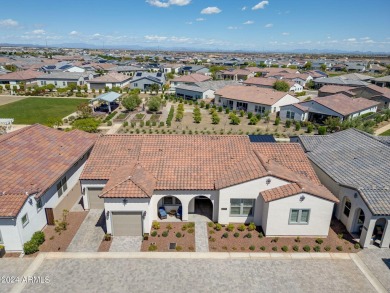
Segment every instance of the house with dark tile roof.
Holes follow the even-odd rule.
[[[36,124],[31,126],[0,136],[0,164],[1,168],[0,177],[0,244],[5,246],[6,251],[22,251],[24,243],[30,240],[34,232],[42,230],[46,225],[54,225],[54,220],[61,218],[63,209],[69,209],[81,198],[81,190],[78,183],[79,177],[97,136],[76,130],[69,132],[64,132]]]
[[[262,228],[267,236],[327,236],[334,205],[338,200],[319,180],[299,144],[295,143],[278,144],[274,143],[251,142],[248,136],[134,135],[107,135],[99,138],[83,171],[80,180],[83,191],[83,200],[85,209],[105,209],[107,232],[117,236],[138,236],[150,232],[152,222],[159,219],[159,212],[161,208],[184,221],[188,221],[192,214],[200,214],[222,224],[235,223],[254,223]]]
[[[319,179],[340,201],[336,208],[335,215],[346,227],[349,232],[359,240],[362,247],[368,247],[373,244],[383,248],[389,248],[390,242],[390,182],[389,178],[390,156],[390,142],[355,129],[350,129],[323,136],[299,136],[298,139],[305,151]]]

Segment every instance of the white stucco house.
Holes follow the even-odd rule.
[[[2,171],[0,173],[0,244],[5,246],[6,252],[19,252],[23,250],[23,244],[31,239],[34,232],[42,230],[46,225],[54,225],[54,219],[60,219],[63,209],[69,209],[81,198],[81,191],[79,187],[79,178],[92,147],[96,139],[96,135],[92,135],[81,131],[64,132],[37,124],[0,136],[0,163]]]
[[[254,86],[249,86],[233,85],[231,86],[227,86],[215,92],[215,104],[234,110],[244,110],[245,112],[260,113],[264,113],[268,111],[272,113],[279,112],[282,106],[294,104],[299,102],[299,99],[285,92],[282,92],[271,89]]]
[[[299,144],[252,143],[247,136],[198,136],[180,135],[170,136],[148,135],[107,135],[99,138],[84,169],[80,179],[83,195],[84,207],[88,209],[97,208],[104,209],[106,218],[107,232],[117,236],[142,235],[150,232],[152,221],[159,220],[158,209],[163,206],[167,212],[181,208],[181,220],[187,221],[191,213],[201,214],[216,222],[223,224],[252,222],[261,227],[267,236],[289,236],[293,235],[327,237],[334,204],[339,200],[320,183]]]
[[[362,247],[375,246],[388,249],[390,244],[390,192],[389,177],[390,139],[386,137],[378,137],[354,129],[350,129],[323,136],[299,136],[298,140],[303,147],[316,173],[321,181],[340,201],[336,206],[335,215],[345,226],[354,238],[358,239]]]

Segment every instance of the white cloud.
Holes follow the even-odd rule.
[[[165,2],[164,1],[156,0],[146,0],[146,2],[152,6],[163,8],[166,8],[172,5],[181,6],[185,6],[191,3],[191,0],[169,0]]]
[[[201,14],[217,14],[221,12],[221,10],[217,7],[206,7],[208,8],[204,8],[201,12]]]
[[[356,38],[349,38],[347,39],[346,40],[346,41],[351,42],[355,42],[356,40]]]
[[[201,22],[199,21],[204,21],[206,19],[202,18],[197,18],[196,21]]]
[[[247,25],[254,24],[254,21],[251,21],[249,20],[245,22],[242,24]]]
[[[370,40],[372,38],[368,37],[362,37],[364,38],[360,38],[360,40]]]
[[[270,1],[262,1],[256,5],[252,7],[252,10],[264,9],[267,4],[268,6],[269,2]]]
[[[34,30],[30,33],[37,35],[41,35],[45,34],[45,31],[41,29],[36,29],[38,30]]]
[[[273,24],[271,23],[268,24],[267,25],[266,23],[265,28],[269,28],[273,27]]]
[[[149,41],[159,41],[157,42],[163,41],[168,39],[168,37],[155,35],[146,35],[144,38]]]
[[[191,25],[194,23],[192,22],[186,22],[186,24]]]
[[[72,31],[68,34],[71,35],[77,35],[80,33],[76,31]]]
[[[286,36],[291,34],[288,32],[284,32],[283,31],[282,35]]]
[[[243,11],[247,10],[247,6],[244,6],[244,8],[243,6],[241,10]]]
[[[239,28],[235,26],[230,26],[228,27],[227,28],[227,29],[232,30],[236,30]]]
[[[4,20],[0,20],[0,26],[5,27],[15,27],[19,25],[20,24],[16,21],[12,19],[2,19]]]

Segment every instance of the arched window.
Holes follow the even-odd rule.
[[[351,202],[347,197],[345,203],[344,207],[344,211],[343,212],[345,216],[349,217],[351,208]]]

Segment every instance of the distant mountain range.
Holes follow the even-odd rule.
[[[170,47],[156,46],[125,45],[114,45],[98,46],[94,44],[82,43],[63,43],[61,44],[52,44],[48,47],[53,48],[61,48],[84,49],[104,49],[137,50],[162,51],[174,51],[181,52],[185,51],[192,52],[225,52],[248,53],[283,53],[306,54],[341,54],[364,55],[390,55],[390,52],[383,52],[361,51],[353,51],[333,49],[292,49],[288,51],[282,50],[227,50],[215,48],[215,49],[207,48]],[[0,43],[0,47],[27,47],[44,48],[47,46],[35,44],[20,44]]]

